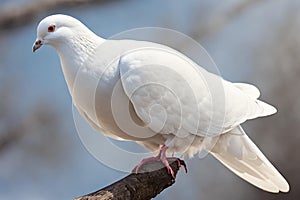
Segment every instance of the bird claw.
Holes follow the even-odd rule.
[[[161,158],[157,156],[155,157],[151,157],[143,159],[132,171],[132,173],[138,173],[142,166],[150,162],[156,161],[160,161],[166,168],[168,172],[168,174],[171,174],[172,178],[175,178],[175,174],[172,168],[169,163],[170,160],[171,164],[173,162],[177,162],[178,167],[179,169],[182,165],[184,167],[186,174],[187,172],[187,167],[184,161],[174,157],[168,158]]]
[[[184,167],[186,174],[188,172],[186,164],[184,161],[177,158],[178,165],[179,169],[182,165]]]
[[[173,157],[167,158],[166,155],[166,151],[168,147],[165,145],[163,145],[159,153],[156,157],[151,157],[143,159],[132,171],[133,172],[138,173],[140,168],[145,164],[149,162],[156,161],[160,161],[167,169],[168,173],[172,175],[173,178],[175,178],[175,174],[169,163],[169,161],[172,162],[177,162],[179,168],[182,166],[184,166],[184,168],[187,174],[187,169],[186,165],[184,161],[179,159],[180,158]]]
[[[172,166],[166,166],[167,170],[168,170],[168,174],[171,174],[172,178],[176,179],[175,178],[175,174],[172,168],[170,167]]]
[[[186,164],[183,160],[180,159],[175,157],[170,157],[172,158],[166,158],[170,161],[173,162],[177,162],[178,167],[179,169],[182,165],[184,167],[186,174],[188,172]]]

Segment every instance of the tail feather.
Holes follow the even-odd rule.
[[[232,171],[239,176],[253,185],[266,191],[276,193],[280,191],[285,192],[289,192],[289,185],[285,179],[267,159],[254,143],[250,139],[245,133],[240,125],[231,131],[220,136],[220,137],[216,144],[210,153]]]
[[[273,106],[260,100],[256,100],[256,102],[258,105],[259,106],[262,108],[260,109],[261,111],[259,115],[259,117],[268,116],[273,114],[277,112],[277,109]]]

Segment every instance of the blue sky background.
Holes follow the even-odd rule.
[[[53,48],[44,47],[36,53],[32,53],[32,45],[36,37],[36,26],[41,19],[49,14],[60,13],[71,15],[79,19],[100,36],[107,38],[122,31],[134,28],[151,26],[170,28],[192,36],[192,31],[234,6],[239,1],[199,1],[195,0],[179,1],[167,0],[163,1],[157,0],[146,1],[130,0],[100,5],[86,6],[77,8],[57,10],[40,14],[35,21],[24,27],[16,29],[6,34],[0,34],[0,84],[12,87],[14,91],[11,101],[17,114],[17,118],[6,123],[13,124],[17,121],[26,119],[28,113],[35,108],[38,103],[46,107],[53,108],[59,117],[59,123],[63,130],[57,140],[62,140],[61,148],[52,151],[54,159],[48,160],[47,156],[41,157],[17,144],[0,155],[0,199],[70,199],[98,189],[127,175],[111,169],[103,165],[91,156],[82,145],[76,132],[72,116],[72,103],[62,73],[58,57]],[[300,6],[298,1],[265,1],[249,8],[232,20],[223,28],[214,34],[199,41],[206,49],[216,63],[223,77],[232,81],[250,82],[255,84],[264,82],[258,78],[255,58],[257,49],[269,39],[273,37],[274,33],[292,7]],[[186,161],[191,171],[187,174],[180,172],[175,185],[162,193],[156,199],[214,199],[221,195],[225,199],[240,199],[245,195],[260,191],[239,179],[211,157],[200,160],[196,158]],[[1,0],[0,5],[1,9],[28,2],[25,0],[11,1]],[[25,140],[25,144],[30,146],[31,142]],[[262,94],[267,89],[262,87]],[[43,134],[42,127],[38,134]],[[47,143],[47,140],[39,142]],[[3,92],[1,96],[7,95]],[[220,188],[215,190],[211,188]]]

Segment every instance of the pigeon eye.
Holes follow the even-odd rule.
[[[55,28],[55,25],[52,25],[48,27],[48,32],[54,32]]]

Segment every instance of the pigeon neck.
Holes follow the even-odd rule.
[[[94,54],[95,50],[104,40],[93,33],[87,34],[77,34],[72,38],[60,43],[59,45],[55,47],[59,55],[63,72],[70,92],[72,95],[72,90],[77,73],[80,68],[85,66],[85,64],[92,55]]]

